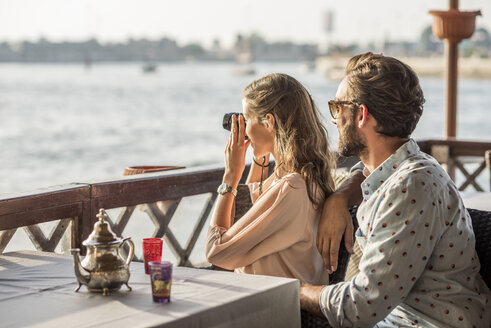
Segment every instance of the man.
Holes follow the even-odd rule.
[[[353,187],[359,176],[352,177],[350,185],[340,192],[350,197],[338,197],[331,201],[346,205],[348,201],[361,200],[357,215],[359,226],[355,236],[362,252],[358,273],[352,280],[329,286],[302,285],[301,290],[301,307],[325,316],[333,327],[405,327],[409,326],[432,327],[490,327],[490,292],[479,274],[480,265],[475,250],[475,241],[470,217],[464,207],[457,188],[442,168],[434,159],[420,151],[415,141],[409,138],[422,114],[424,99],[417,77],[410,67],[391,57],[366,53],[351,58],[346,69],[346,76],[339,86],[335,99],[329,103],[331,113],[340,133],[338,151],[343,156],[359,156],[364,167],[361,187]],[[318,247],[324,257],[330,258],[328,265],[329,272],[335,270],[336,259],[329,256],[336,244],[320,239]],[[318,230],[326,231],[325,223],[321,223]]]

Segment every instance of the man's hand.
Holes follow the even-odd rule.
[[[317,235],[317,248],[323,258],[328,273],[331,274],[337,270],[339,249],[342,237],[344,236],[345,247],[350,254],[352,253],[353,237],[353,233],[354,229],[351,216],[348,210],[348,204],[346,199],[339,195],[333,194],[326,201],[323,208],[321,219],[319,223]]]
[[[320,307],[319,300],[320,294],[322,290],[325,286],[315,286],[305,283],[300,286],[300,301],[301,309],[306,310],[321,317],[325,317],[324,316]]]
[[[317,248],[322,256],[329,274],[337,270],[339,249],[342,237],[344,236],[345,246],[349,253],[352,253],[353,237],[354,229],[351,216],[348,210],[349,206],[360,204],[362,197],[360,185],[365,178],[361,171],[356,171],[339,187],[337,191],[326,200],[318,227],[317,238]]]

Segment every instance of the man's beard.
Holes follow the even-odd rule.
[[[350,118],[345,124],[340,133],[338,144],[338,154],[344,157],[357,156],[359,157],[368,150],[362,136],[357,132],[354,122],[354,118]]]

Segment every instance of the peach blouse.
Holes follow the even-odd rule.
[[[306,183],[300,174],[292,173],[279,179],[272,175],[265,181],[263,193],[259,196],[258,183],[249,184],[253,205],[250,210],[228,230],[218,226],[210,226],[207,236],[206,254],[209,262],[227,269],[234,269],[239,273],[257,274],[295,278],[313,285],[328,284],[328,274],[324,265],[323,260],[316,247],[316,237],[318,223],[322,209],[315,209],[307,194]]]

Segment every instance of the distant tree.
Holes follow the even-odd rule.
[[[213,41],[213,45],[212,46],[213,50],[220,50],[221,48],[221,44],[220,40],[215,38]]]
[[[353,55],[358,52],[359,48],[357,44],[342,45],[338,44],[330,44],[328,50],[328,55]]]
[[[461,55],[464,57],[475,57],[488,58],[491,52],[491,37],[489,33],[486,29],[482,28],[478,28],[470,39],[463,40],[459,47],[461,51]]]
[[[422,33],[420,39],[420,44],[421,42],[423,52],[430,53],[441,53],[442,49],[442,44],[444,43],[433,34],[431,25],[425,28]]]
[[[183,47],[183,50],[186,56],[190,56],[194,58],[198,58],[202,57],[205,53],[205,51],[201,44],[197,43],[192,43]]]
[[[489,32],[484,28],[477,28],[472,37],[471,36],[471,41],[475,43],[476,43],[476,45],[485,47],[489,49],[491,49],[491,36]]]

